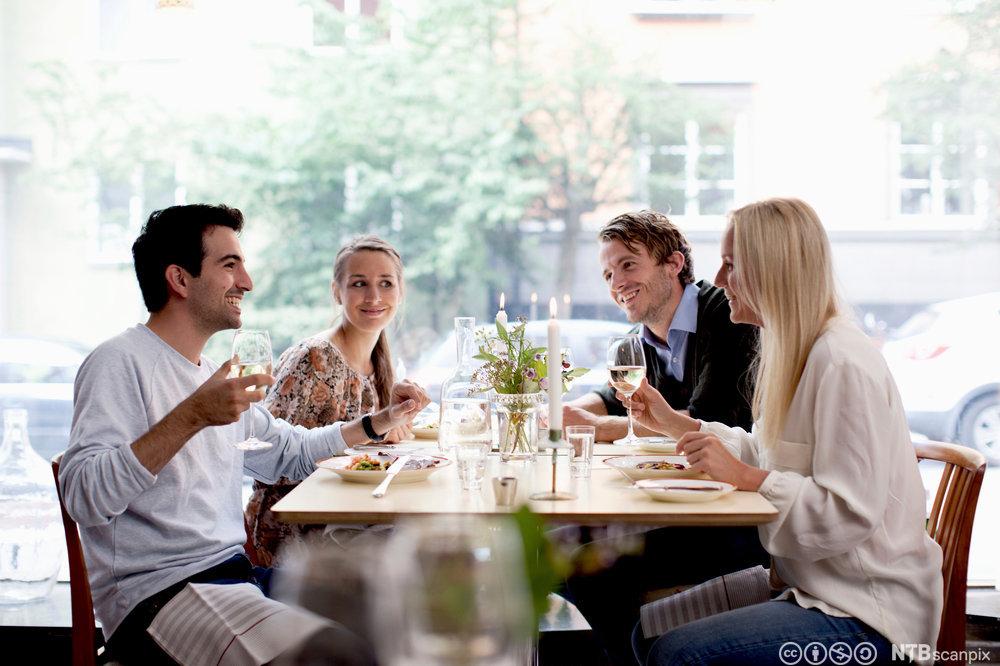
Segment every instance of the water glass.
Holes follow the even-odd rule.
[[[490,443],[474,442],[463,442],[456,445],[455,452],[459,476],[463,490],[478,490],[481,486],[485,475],[487,456],[490,449]]]
[[[463,490],[474,490],[480,488],[485,475],[486,459],[492,444],[492,423],[490,405],[488,399],[470,398],[445,399],[442,403],[442,416],[438,443],[455,457]]]
[[[584,425],[565,426],[565,438],[572,448],[570,452],[570,469],[572,478],[589,478],[591,474],[591,466],[595,436],[595,427]]]

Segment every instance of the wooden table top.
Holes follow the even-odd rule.
[[[755,525],[772,521],[778,511],[758,493],[738,491],[715,501],[700,503],[676,503],[655,501],[636,488],[621,474],[601,461],[610,455],[640,453],[620,446],[596,444],[591,478],[570,478],[568,459],[565,455],[559,457],[557,465],[557,490],[575,492],[577,499],[560,501],[537,501],[528,499],[528,494],[551,489],[551,454],[541,453],[535,463],[502,463],[496,453],[490,455],[482,488],[477,491],[462,491],[455,463],[438,470],[425,481],[409,484],[393,483],[384,497],[377,500],[370,495],[375,486],[344,481],[332,471],[319,468],[271,509],[280,520],[292,523],[324,523],[344,524],[395,523],[398,519],[426,515],[451,514],[497,515],[511,512],[513,508],[496,505],[490,479],[499,475],[519,478],[515,508],[527,503],[532,511],[550,521],[595,525],[624,522],[662,526],[692,525],[715,526]],[[430,453],[441,455],[434,441],[420,443]]]

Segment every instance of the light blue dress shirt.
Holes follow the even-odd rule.
[[[685,286],[683,294],[672,319],[668,331],[666,341],[661,340],[643,324],[642,331],[642,337],[644,341],[651,345],[672,376],[678,381],[683,381],[684,375],[684,366],[689,337],[697,331],[697,320],[699,287],[692,283]]]

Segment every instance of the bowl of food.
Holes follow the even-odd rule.
[[[635,486],[643,491],[651,498],[658,501],[686,503],[706,502],[718,499],[733,492],[736,488],[731,484],[712,480],[696,479],[643,479],[635,482]]]
[[[387,470],[398,456],[385,452],[380,452],[372,454],[364,453],[360,455],[348,456],[338,456],[319,461],[317,466],[337,474],[343,481],[375,485],[384,480]],[[395,477],[394,484],[403,484],[424,481],[436,470],[451,464],[450,460],[441,456],[412,454],[405,467]]]
[[[608,465],[617,470],[630,480],[635,481],[646,479],[707,478],[703,473],[693,470],[684,456],[614,456],[603,460]]]
[[[415,424],[412,428],[413,436],[417,439],[436,440],[438,437],[439,428],[437,422],[420,425]]]

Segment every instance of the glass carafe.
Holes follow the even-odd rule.
[[[473,374],[475,369],[473,357],[476,353],[476,346],[474,334],[475,326],[475,317],[454,317],[454,335],[456,343],[457,365],[451,376],[442,383],[439,399],[441,406],[447,399],[482,398],[482,394],[477,393],[480,389],[473,379]]]
[[[3,411],[4,425],[3,445],[0,449],[0,604],[16,604],[42,599],[51,592],[62,562],[65,546],[59,504],[50,464],[34,451],[28,438],[26,409],[8,409]]]

